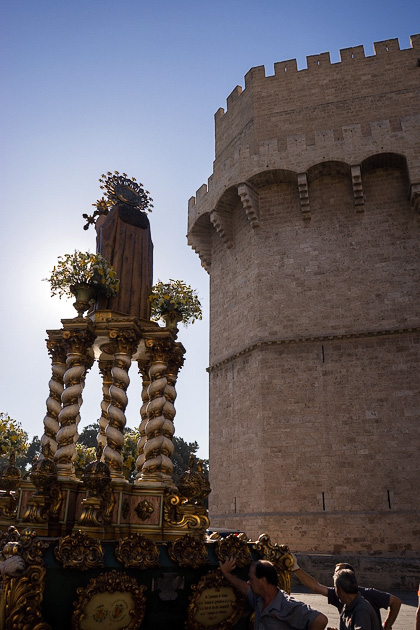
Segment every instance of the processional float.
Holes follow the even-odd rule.
[[[209,522],[205,501],[211,490],[200,463],[191,457],[189,467],[176,486],[173,477],[172,456],[177,378],[184,361],[185,348],[177,340],[177,314],[168,311],[165,328],[150,320],[150,294],[152,286],[153,246],[146,212],[151,200],[141,184],[116,171],[100,178],[105,194],[97,203],[93,216],[84,215],[88,226],[95,223],[98,252],[120,280],[119,292],[97,290],[104,278],[95,278],[92,285],[72,285],[77,317],[61,320],[62,328],[48,331],[47,346],[52,366],[42,442],[42,455],[34,462],[28,478],[22,479],[12,460],[0,470],[0,546],[4,558],[22,558],[24,566],[4,573],[0,609],[0,630],[105,630],[179,628],[223,630],[248,627],[243,598],[227,584],[218,568],[218,561],[234,555],[245,576],[252,558],[268,558],[275,563],[283,589],[290,590],[290,568],[293,562],[286,546],[272,545],[269,537],[263,534],[255,544],[245,536],[205,537]],[[96,360],[103,381],[96,458],[86,466],[80,480],[76,475],[74,465],[85,377]],[[129,374],[133,364],[137,365],[142,392],[135,478],[131,484],[124,476],[122,455]]]

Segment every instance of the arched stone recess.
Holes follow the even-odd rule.
[[[420,182],[411,180],[406,156],[402,154],[390,152],[385,152],[372,155],[363,160],[361,164],[362,175],[370,171],[378,169],[391,168],[400,170],[403,174],[407,182],[408,196],[411,206],[416,212],[420,213]]]
[[[259,172],[250,177],[245,183],[238,186],[238,190],[241,196],[242,203],[253,228],[259,226],[261,220],[259,203],[260,199],[260,191],[267,186],[282,184],[292,184],[299,194],[300,203],[302,212],[307,212],[306,208],[305,191],[302,192],[299,186],[299,175],[294,171],[286,169],[272,169]],[[252,192],[253,196],[250,200],[254,202],[254,207],[251,209],[245,207],[245,203],[248,203],[248,198],[241,194],[245,186]]]
[[[188,243],[200,258],[202,265],[207,272],[210,272],[212,257],[212,237],[213,229],[208,213],[199,216],[192,227],[188,235]]]
[[[210,221],[211,223],[222,240],[226,245],[229,250],[233,245],[232,214],[232,208],[239,202],[238,190],[236,186],[232,186],[223,192],[223,193],[216,203],[215,207],[210,213]]]
[[[326,162],[318,163],[310,167],[307,171],[308,185],[309,185],[321,177],[328,176],[335,177],[340,176],[350,178],[353,194],[353,200],[355,211],[359,213],[364,211],[364,198],[362,178],[362,170],[361,165],[357,164],[351,165],[342,161],[328,161]]]

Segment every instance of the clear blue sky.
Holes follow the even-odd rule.
[[[243,85],[243,77],[252,66],[265,65],[267,74],[272,74],[274,62],[297,57],[299,70],[306,67],[306,56],[329,51],[333,62],[339,62],[339,49],[364,44],[366,56],[373,54],[373,42],[398,37],[402,48],[409,48],[409,35],[420,32],[420,4],[417,0],[343,1],[207,0],[0,0],[1,84],[1,202],[0,225],[1,302],[0,409],[20,421],[30,435],[42,434],[51,364],[45,346],[46,329],[61,328],[60,319],[76,315],[71,303],[50,297],[48,285],[43,281],[59,255],[78,249],[95,251],[95,231],[84,232],[82,216],[100,196],[98,179],[102,172],[118,170],[139,179],[152,194],[155,208],[150,218],[155,249],[155,279],[181,278],[198,290],[206,317],[179,334],[188,352],[178,383],[176,433],[188,441],[198,440],[202,457],[208,453],[208,277],[186,241],[188,199],[210,177],[214,155],[214,114],[237,84]],[[81,427],[98,419],[101,394],[99,376],[93,373],[87,377]],[[140,381],[133,367],[127,412],[128,426],[139,425]]]

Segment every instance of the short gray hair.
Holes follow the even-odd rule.
[[[334,574],[334,583],[335,587],[340,587],[345,593],[349,594],[353,594],[358,592],[358,585],[356,577],[353,571],[346,569],[344,569]]]

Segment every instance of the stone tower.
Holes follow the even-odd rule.
[[[401,553],[419,550],[420,522],[420,310],[420,35],[414,35],[408,49],[401,50],[397,39],[374,43],[375,55],[366,57],[362,46],[340,50],[341,62],[331,64],[328,52],[307,57],[307,69],[298,71],[295,59],[274,64],[274,76],[266,76],[264,67],[253,67],[245,77],[245,90],[236,87],[227,100],[227,110],[219,109],[215,116],[216,151],[213,174],[190,201],[188,238],[210,276],[210,460],[211,482],[210,513],[212,526],[239,528],[253,537],[264,531],[298,551]]]

